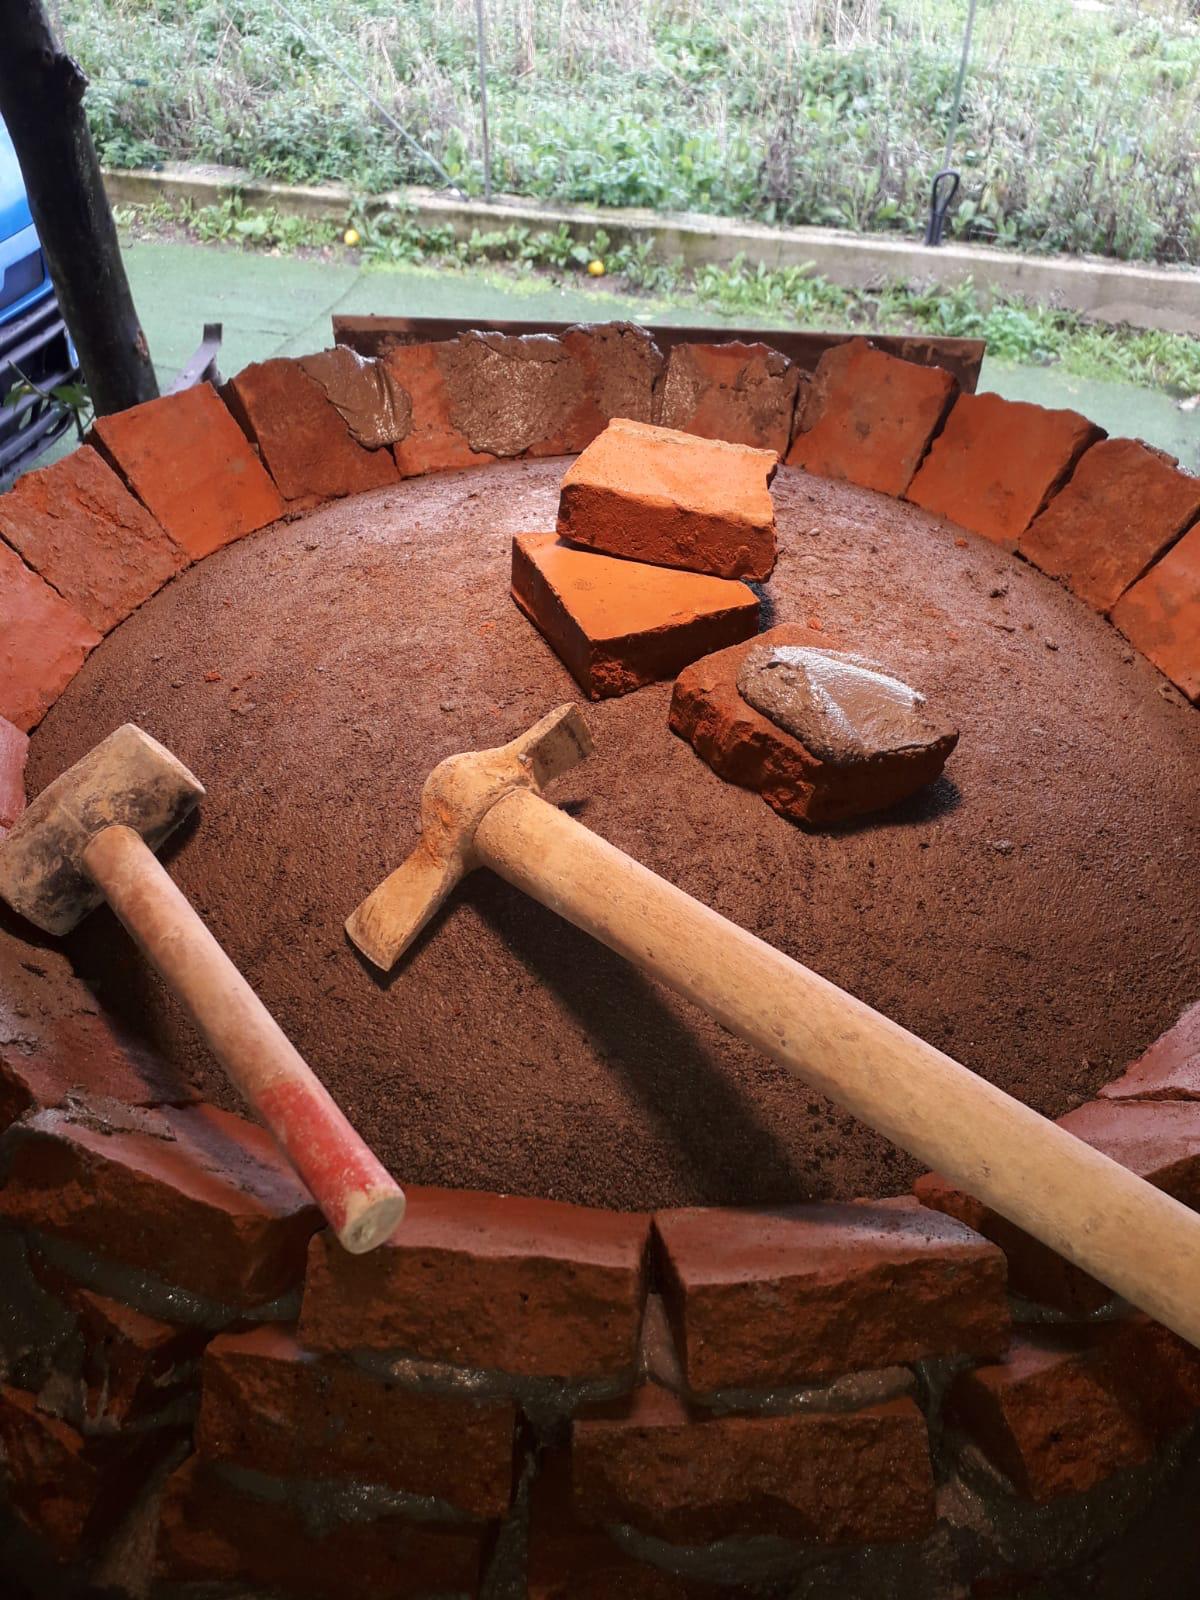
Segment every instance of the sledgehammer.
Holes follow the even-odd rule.
[[[104,898],[183,1005],[240,1092],[275,1136],[346,1250],[362,1254],[386,1240],[403,1216],[404,1194],[357,1134],[153,854],[192,810],[205,792],[197,778],[164,747],[132,723],[120,727],[50,785],[29,806],[0,846],[0,895],[15,910],[50,935],[66,934]]]
[[[410,857],[359,906],[346,925],[351,939],[375,965],[388,970],[466,871],[482,864],[710,1013],[716,1020],[900,1146],[1194,1344],[1200,1346],[1200,1216],[906,1030],[671,885],[541,798],[543,785],[587,756],[591,739],[578,709],[567,704],[505,747],[449,757],[431,772],[421,796],[422,839]]]

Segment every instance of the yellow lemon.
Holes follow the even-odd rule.
[[[597,258],[592,260],[588,263],[587,270],[588,274],[594,277],[599,277],[605,275],[606,271],[606,267],[603,260]]]
[[[343,237],[345,245],[353,248],[357,246],[361,243],[361,237],[357,229],[353,227],[350,227],[345,230]]]

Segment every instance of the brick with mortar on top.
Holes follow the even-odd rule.
[[[0,715],[23,733],[34,728],[66,687],[101,636],[94,627],[5,544],[0,541]]]
[[[1019,552],[1042,571],[1063,580],[1069,589],[1096,610],[1106,615],[1130,586],[1200,515],[1200,479],[1177,470],[1175,458],[1134,439],[1107,439],[1092,446],[1079,461],[1071,477],[1019,539]]]
[[[922,749],[882,752],[866,761],[845,765],[819,759],[802,742],[750,705],[738,690],[738,675],[749,652],[758,647],[798,645],[825,647],[833,643],[829,636],[795,624],[781,624],[750,641],[719,650],[683,670],[675,683],[669,716],[671,730],[692,744],[702,759],[725,781],[757,791],[779,814],[815,827],[891,806],[937,778],[958,738],[950,733]]]
[[[315,1236],[311,1245],[298,1337],[308,1349],[331,1352],[360,1348],[397,1351],[424,1359],[527,1376],[628,1378],[634,1371],[645,1290],[649,1216],[607,1212],[566,1203],[476,1192],[409,1187],[405,1222],[385,1245],[362,1257],[347,1254],[326,1231]]]
[[[1022,1496],[1039,1504],[1093,1489],[1120,1470],[1149,1460],[1168,1436],[1189,1424],[1200,1410],[1200,1354],[1159,1325],[1140,1315],[1085,1329],[1039,1328],[1026,1330],[1001,1364],[980,1367],[958,1375],[947,1394],[946,1419],[979,1447]]]
[[[25,809],[26,800],[24,778],[29,743],[28,734],[0,715],[0,839]]]
[[[156,1574],[164,1581],[236,1584],[238,1592],[298,1594],[314,1600],[345,1600],[345,1596],[387,1596],[389,1600],[431,1600],[477,1594],[491,1543],[491,1530],[472,1523],[413,1520],[401,1513],[339,1517],[334,1510],[314,1519],[310,1495],[290,1496],[288,1483],[269,1480],[255,1494],[219,1466],[193,1457],[175,1472],[166,1485],[158,1531]]]
[[[1200,703],[1200,525],[1189,530],[1142,578],[1128,589],[1111,611],[1111,620],[1126,638],[1191,700]]]
[[[214,389],[206,382],[192,388],[143,403],[123,412],[95,419],[88,439],[110,463],[171,538],[194,561],[226,545],[275,521],[284,511],[279,495],[253,449]]]
[[[962,1225],[922,1206],[894,1203],[801,1205],[761,1210],[694,1208],[656,1213],[653,1223],[662,1258],[664,1295],[682,1349],[688,1385],[697,1392],[828,1379],[858,1369],[900,1365],[935,1356],[962,1354],[993,1357],[1005,1350],[1009,1326],[1002,1251]]]
[[[382,358],[392,377],[410,398],[410,426],[407,434],[392,447],[399,476],[406,478],[431,472],[455,470],[491,463],[496,459],[492,454],[474,449],[451,416],[452,404],[443,367],[443,357],[454,341],[396,345]]]
[[[308,1239],[320,1224],[319,1212],[266,1131],[240,1117],[207,1105],[157,1110],[130,1109],[121,1117],[83,1104],[67,1111],[45,1110],[8,1129],[1,1146],[0,1214],[12,1221],[73,1242],[229,1308],[260,1307],[299,1285]]]
[[[1200,1102],[1184,1101],[1123,1102],[1097,1098],[1058,1119],[1059,1125],[1188,1206],[1200,1207]],[[1008,1258],[1010,1286],[1022,1295],[1072,1313],[1093,1311],[1112,1299],[1112,1291],[978,1201],[960,1191],[936,1174],[925,1174],[913,1187],[921,1202],[956,1217],[999,1245]]]
[[[781,457],[788,448],[802,375],[788,357],[762,343],[726,342],[708,344],[686,343],[673,345],[655,396],[655,419],[661,426],[706,438],[768,450]]]
[[[259,451],[277,490],[292,511],[311,507],[323,502],[395,483],[399,475],[389,448],[368,449],[357,441],[341,412],[329,397],[318,378],[311,375],[302,360],[280,357],[246,367],[224,386],[222,393],[232,415]]]
[[[155,521],[96,450],[86,444],[46,469],[24,474],[0,500],[0,538],[8,543],[101,633],[107,633],[189,562],[186,554]]]
[[[958,390],[957,381],[941,367],[921,365],[882,352],[863,339],[853,339],[828,349],[821,357],[798,412],[796,432],[785,462],[815,474],[848,481],[895,497],[904,494]]]
[[[776,561],[774,504],[768,487],[779,460],[774,453],[617,418],[580,455],[563,478],[556,529],[562,538],[605,554],[732,579],[765,580]]]
[[[909,1398],[851,1411],[715,1417],[696,1413],[677,1397],[654,1385],[644,1385],[627,1399],[591,1408],[573,1421],[571,1435],[572,1475],[576,1515],[594,1523],[628,1525],[641,1533],[686,1545],[765,1535],[831,1546],[889,1543],[918,1538],[932,1526],[936,1512],[925,1418]]]
[[[1085,450],[1105,436],[1104,431],[1078,413],[1068,409],[1049,410],[1027,402],[1010,401],[992,393],[959,394],[940,432],[906,492],[906,499],[1012,551],[1030,523],[1066,479]]]
[[[355,1479],[413,1495],[440,1500],[472,1518],[493,1519],[505,1515],[512,1495],[515,1410],[510,1400],[479,1400],[465,1394],[405,1387],[396,1380],[368,1373],[341,1356],[319,1356],[303,1348],[288,1328],[269,1325],[244,1334],[218,1336],[205,1351],[195,1448],[204,1459],[230,1462],[269,1474],[316,1479]]]
[[[606,556],[575,548],[551,533],[532,533],[513,537],[511,593],[514,601],[541,632],[591,700],[615,697],[676,674],[682,667],[713,650],[753,636],[758,626],[759,604],[753,592],[741,582]]]

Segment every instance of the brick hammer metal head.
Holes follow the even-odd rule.
[[[584,759],[592,749],[592,738],[578,707],[569,703],[558,706],[523,734],[503,746],[451,756],[434,768],[425,782],[420,800],[421,840],[407,859],[358,906],[345,923],[347,934],[359,950],[378,968],[389,971],[465,874],[476,865],[474,846],[477,824],[503,795],[520,788],[540,795],[543,786]]]

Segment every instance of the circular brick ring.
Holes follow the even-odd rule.
[[[1193,1467],[1200,1356],[934,1174],[891,1201],[751,1211],[698,1208],[635,1216],[513,1196],[417,1189],[396,1242],[365,1258],[343,1254],[266,1135],[249,1120],[199,1103],[164,1063],[121,1034],[58,954],[9,917],[0,924],[0,1244],[4,1254],[0,1426],[4,1495],[0,1556],[30,1581],[234,1585],[293,1595],[370,1595],[464,1594],[708,1596],[723,1592],[1005,1594],[1112,1541]],[[1200,698],[1200,483],[1143,443],[1108,439],[1082,416],[963,392],[941,367],[912,364],[855,339],[832,347],[809,375],[766,346],[676,344],[665,357],[642,330],[618,324],[529,337],[477,333],[362,358],[346,348],[249,367],[218,393],[206,385],[96,422],[89,444],[0,498],[0,827],[20,813],[26,739],[101,638],[188,564],[285,516],[411,476],[509,458],[577,453],[617,414],[774,450],[791,465],[907,499],[1023,556],[1103,614],[1190,700]],[[1096,1098],[1061,1119],[1064,1126],[1191,1205],[1200,1202],[1200,1005]]]

